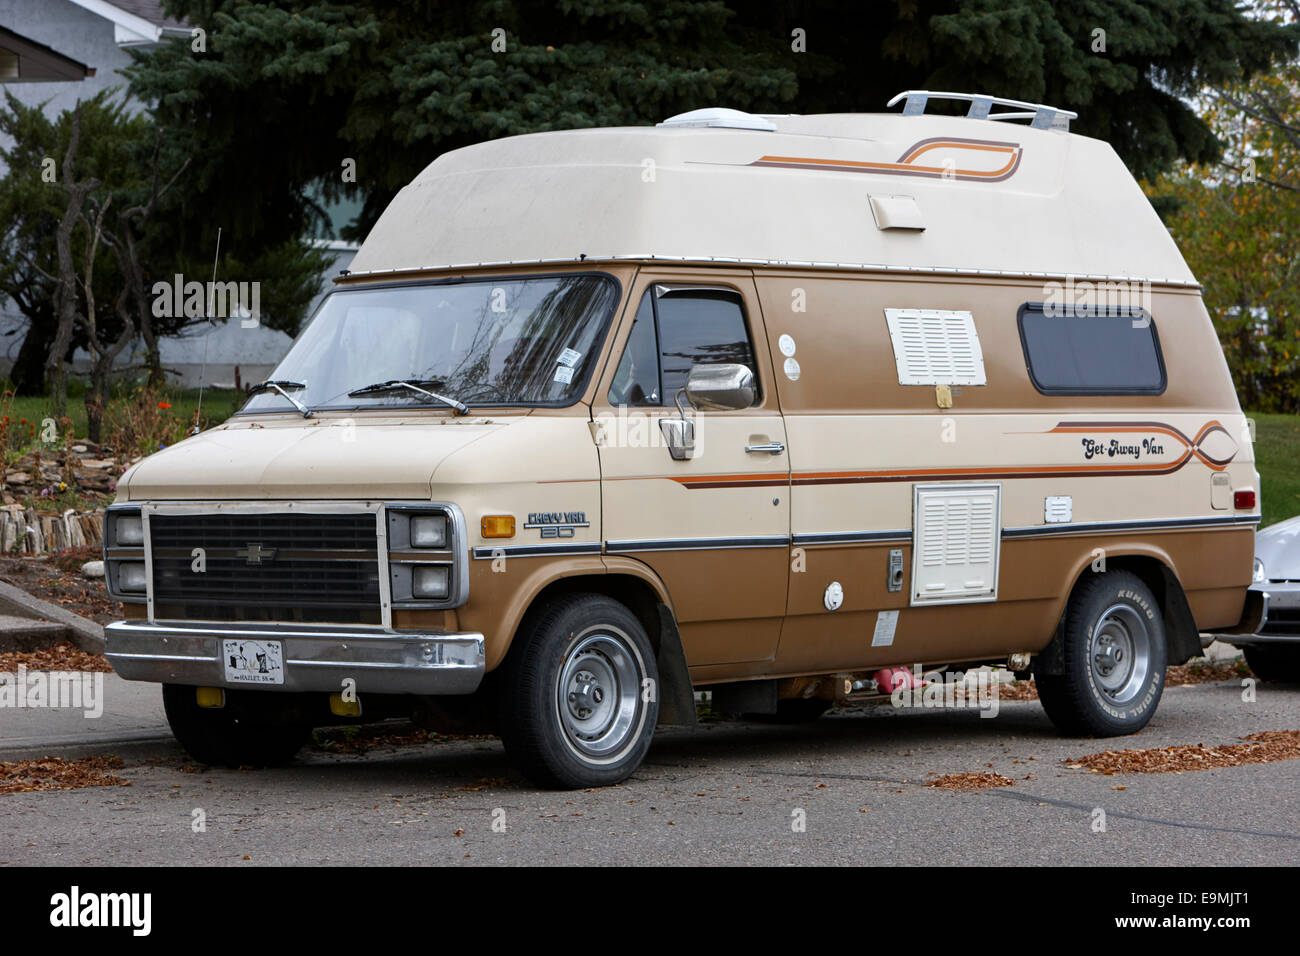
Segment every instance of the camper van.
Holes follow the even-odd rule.
[[[443,154],[397,195],[282,362],[234,417],[133,466],[105,518],[107,580],[125,618],[107,627],[107,657],[122,678],[162,683],[166,714],[182,747],[204,764],[265,765],[290,760],[314,727],[404,716],[437,727],[492,727],[525,775],[545,787],[586,787],[621,782],[643,762],[657,724],[694,722],[697,692],[710,690],[715,709],[790,721],[814,718],[847,695],[889,691],[918,671],[992,664],[1034,677],[1045,712],[1066,735],[1132,735],[1152,718],[1168,666],[1200,653],[1200,632],[1259,629],[1261,609],[1248,599],[1260,498],[1249,432],[1196,280],[1129,171],[1107,143],[1069,133],[1070,111],[983,96],[910,90],[899,113],[759,116],[719,108],[678,115],[652,127],[587,129],[508,137]]]

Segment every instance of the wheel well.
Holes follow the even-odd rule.
[[[1105,559],[1105,570],[1125,570],[1136,575],[1149,587],[1161,606],[1162,615],[1167,615],[1166,604],[1167,586],[1164,574],[1165,565],[1157,559],[1149,556],[1133,555],[1122,555]],[[1091,572],[1091,567],[1082,572],[1075,584],[1076,590]]]
[[[575,593],[594,593],[604,595],[618,601],[630,610],[642,624],[656,651],[660,649],[661,629],[658,607],[660,603],[658,595],[647,582],[629,575],[607,574],[579,575],[562,578],[547,585],[534,597],[523,620],[527,621],[533,610],[556,596]]]
[[[693,685],[673,613],[649,583],[633,575],[611,573],[607,574],[585,574],[562,578],[544,587],[533,599],[519,626],[519,631],[527,627],[535,610],[544,606],[551,598],[572,593],[601,594],[619,602],[629,609],[641,623],[654,648],[660,681],[659,724],[695,725],[696,719]]]
[[[1182,588],[1173,570],[1153,555],[1125,555],[1107,555],[1104,560],[1104,571],[1124,570],[1134,574],[1151,590],[1160,608],[1165,628],[1168,665],[1182,664],[1201,653],[1199,633]],[[1053,674],[1063,672],[1063,661],[1060,650],[1066,616],[1075,594],[1091,574],[1099,573],[1088,563],[1080,571],[1072,587],[1053,638],[1046,648],[1035,657],[1034,669],[1041,673]]]

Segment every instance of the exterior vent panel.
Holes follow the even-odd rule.
[[[996,600],[1000,547],[1000,484],[914,486],[914,537],[919,557],[913,564],[912,605]]]
[[[968,311],[885,309],[886,316],[897,367],[899,385],[985,385],[986,379],[981,347],[972,314]]]

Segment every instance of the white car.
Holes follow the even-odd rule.
[[[1254,572],[1251,590],[1266,593],[1266,620],[1256,634],[1230,636],[1228,641],[1243,648],[1247,662],[1258,677],[1265,680],[1299,682],[1300,678],[1300,515],[1259,530],[1256,536]]]

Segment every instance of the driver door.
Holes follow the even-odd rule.
[[[772,367],[752,277],[740,273],[698,280],[641,272],[594,404],[602,473],[602,514],[606,552],[635,559],[651,566],[669,588],[689,667],[771,660],[775,654],[786,605],[789,552],[789,464],[784,423],[778,407]],[[675,459],[659,421],[680,418],[676,398],[694,364],[741,363],[753,371],[758,393],[751,407],[727,411],[685,411],[694,424],[695,446],[690,458]]]

